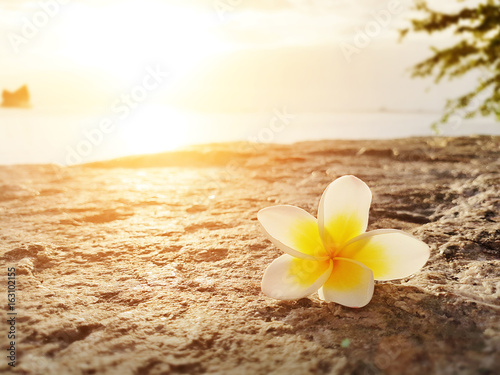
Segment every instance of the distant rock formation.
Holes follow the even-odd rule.
[[[7,90],[3,90],[2,97],[3,101],[1,105],[3,107],[28,108],[32,107],[31,106],[30,101],[30,96],[28,88],[26,84],[14,92],[10,92]]]

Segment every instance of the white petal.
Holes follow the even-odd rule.
[[[337,258],[333,260],[333,269],[330,276],[319,292],[319,298],[329,302],[333,302],[350,307],[362,307],[368,304],[373,296],[374,286],[373,272],[361,263],[347,259]]]
[[[318,215],[318,224],[320,235],[327,249],[331,252],[335,254],[342,245],[352,238],[361,234],[366,230],[368,222],[368,218],[372,195],[370,190],[364,182],[357,178],[349,175],[341,177],[332,182],[326,189],[323,194],[320,201]]]
[[[317,291],[323,285],[330,275],[332,268],[332,261],[328,259],[323,261],[310,260],[295,258],[287,254],[284,254],[272,262],[265,271],[262,282],[262,290],[265,295],[277,299],[284,300],[299,299],[307,296]]]
[[[292,256],[304,259],[325,259],[327,255],[320,237],[316,218],[307,212],[297,207],[284,205],[282,206],[275,206],[262,209],[258,214],[258,218],[268,238],[279,248],[283,251]]]
[[[375,230],[363,234],[349,241],[337,256],[355,260],[362,263],[373,271],[375,280],[389,280],[403,278],[408,276],[417,271],[424,266],[430,255],[430,249],[425,243],[406,233],[398,230]]]

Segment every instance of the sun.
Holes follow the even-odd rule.
[[[181,113],[169,107],[157,105],[146,105],[136,112],[129,118],[120,123],[120,127],[116,136],[117,153],[136,154],[146,154],[174,150],[189,143],[188,125],[186,117]]]
[[[118,2],[113,1],[100,4],[73,3],[65,10],[62,28],[65,33],[60,33],[61,55],[87,68],[93,68],[127,82],[142,71],[148,64],[159,63],[175,72],[177,78],[186,74],[208,57],[225,50],[228,46],[211,31],[217,26],[217,15],[210,12],[155,0],[144,2],[129,0]]]
[[[212,32],[217,26],[217,13],[186,6],[174,5],[170,2],[152,0],[145,2],[134,0],[117,1],[109,0],[101,3],[75,2],[67,5],[59,27],[60,56],[73,65],[77,65],[87,73],[94,71],[96,75],[110,90],[110,106],[105,108],[118,114],[117,130],[106,147],[106,153],[119,155],[153,153],[171,150],[189,144],[188,118],[166,104],[169,91],[183,84],[184,80],[210,57],[229,48]],[[160,83],[151,78],[152,70],[168,73],[168,78]],[[128,105],[119,106],[122,102]]]

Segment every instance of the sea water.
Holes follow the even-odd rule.
[[[161,152],[193,144],[219,142],[242,141],[282,143],[293,143],[308,140],[339,139],[386,139],[416,136],[431,136],[436,135],[430,125],[439,118],[440,113],[382,112],[361,111],[349,113],[296,113],[285,107],[256,113],[201,114],[184,112],[161,106],[142,106],[124,118],[105,110],[88,111],[56,108],[36,108],[27,110],[0,108],[0,164],[23,164],[54,163],[65,165],[108,159],[126,155]],[[453,124],[440,126],[440,135],[451,136],[482,134],[500,135],[500,124],[489,118],[466,119],[454,118]]]

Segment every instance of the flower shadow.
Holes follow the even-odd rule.
[[[260,309],[256,313],[269,325],[264,334],[272,336],[297,336],[310,342],[317,347],[332,351],[332,355],[343,357],[347,360],[344,371],[351,373],[371,374],[384,373],[429,373],[445,366],[457,369],[478,366],[487,340],[483,329],[478,322],[484,321],[491,315],[473,302],[461,301],[451,294],[444,296],[436,296],[417,287],[408,285],[400,285],[386,282],[377,284],[372,301],[364,308],[354,309],[331,303],[325,303],[314,297],[301,299],[297,301],[281,301]]]

